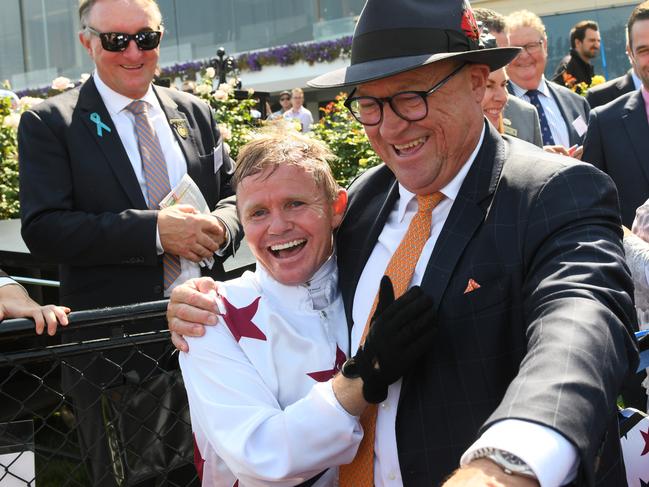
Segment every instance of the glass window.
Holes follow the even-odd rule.
[[[24,71],[22,32],[20,26],[20,8],[18,0],[12,0],[3,2],[2,14],[0,17],[0,45],[3,47],[0,50],[0,82],[7,80],[12,81],[12,75]]]

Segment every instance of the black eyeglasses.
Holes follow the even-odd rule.
[[[290,99],[290,97],[284,97],[280,98],[280,101],[289,101]]]
[[[162,33],[161,31],[144,31],[134,34],[130,34],[115,32],[110,32],[102,33],[86,25],[86,30],[100,38],[103,49],[112,52],[121,52],[127,49],[131,40],[134,40],[139,50],[152,50],[158,47]]]
[[[544,41],[541,38],[541,40],[533,42],[531,42],[521,46],[510,46],[513,47],[518,47],[522,48],[518,55],[519,56],[521,55],[523,51],[527,52],[529,55],[533,55],[538,53],[541,49]]]
[[[374,126],[381,123],[383,116],[383,106],[386,101],[397,116],[405,120],[411,122],[422,120],[428,115],[427,97],[437,91],[462,70],[466,63],[461,65],[427,91],[405,91],[397,93],[390,97],[379,98],[368,96],[353,97],[356,88],[345,101],[344,104],[350,111],[356,120],[366,126]]]

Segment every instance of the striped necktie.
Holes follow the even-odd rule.
[[[385,273],[391,280],[393,285],[395,298],[399,297],[407,290],[423,248],[430,235],[431,229],[432,211],[445,196],[441,193],[437,192],[429,195],[417,196],[418,209],[409,226],[401,242],[387,265]],[[354,460],[349,464],[340,466],[340,487],[372,487],[374,483],[374,447],[377,410],[377,405],[370,403],[361,416],[361,423],[365,432]],[[378,302],[378,293],[375,299],[362,335],[361,343],[363,343],[368,332],[370,323]]]
[[[545,112],[538,96],[540,92],[537,90],[530,90],[525,93],[530,98],[530,102],[536,109],[538,113],[540,124],[542,137],[543,141],[543,145],[555,145],[555,144],[547,118]]]
[[[147,188],[148,200],[148,208],[159,210],[159,202],[171,191],[166,162],[157,136],[150,122],[148,115],[148,103],[142,100],[135,100],[125,108],[134,115],[135,128],[142,165]],[[179,256],[163,253],[164,288],[168,289],[179,276],[181,271]]]

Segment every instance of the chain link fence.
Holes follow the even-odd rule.
[[[193,438],[189,421],[189,410],[176,356],[170,341],[165,319],[166,301],[71,313],[69,327],[60,327],[55,337],[37,337],[31,320],[6,320],[0,327],[0,485],[49,487],[70,486],[185,486],[200,485],[193,464]]]

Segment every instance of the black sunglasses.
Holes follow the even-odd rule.
[[[284,97],[280,98],[280,101],[285,101],[290,100],[290,97]]]
[[[86,25],[86,30],[100,38],[103,49],[112,52],[121,52],[127,49],[130,41],[134,40],[139,50],[152,50],[158,47],[162,33],[161,31],[144,31],[134,34],[130,34],[115,32],[110,32],[102,33]]]

